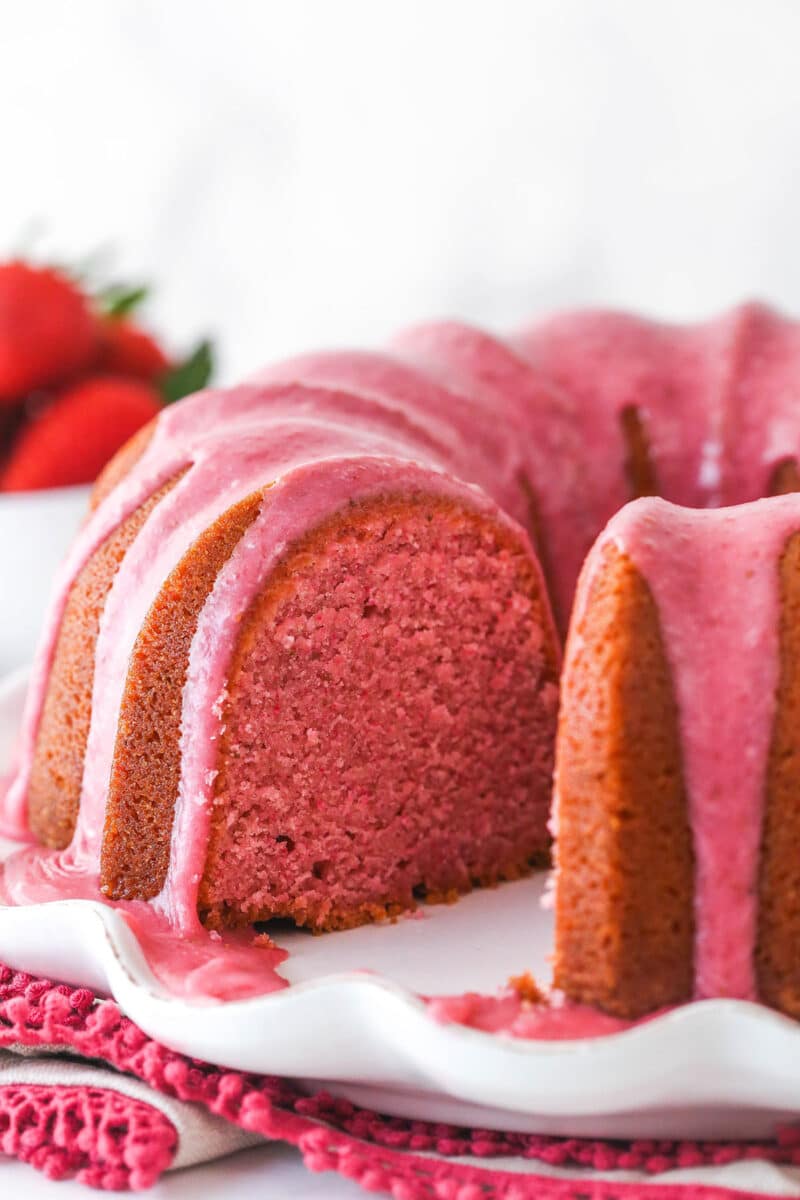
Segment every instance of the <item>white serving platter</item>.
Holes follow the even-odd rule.
[[[688,1138],[763,1137],[800,1116],[800,1025],[756,1004],[720,1000],[688,1005],[622,1033],[586,1040],[541,1042],[489,1034],[432,1019],[419,995],[495,992],[511,975],[530,970],[538,979],[547,979],[552,917],[539,904],[544,876],[473,893],[453,906],[428,906],[422,918],[317,937],[283,929],[276,938],[291,954],[281,968],[291,987],[256,999],[197,1005],[170,997],[149,970],[132,930],[114,910],[89,901],[69,900],[21,908],[0,907],[0,960],[14,967],[112,995],[127,1014],[149,1034],[178,1051],[233,1068],[297,1077],[387,1113],[479,1126],[579,1136]],[[0,685],[0,772],[6,768],[21,708],[26,679],[18,674]]]

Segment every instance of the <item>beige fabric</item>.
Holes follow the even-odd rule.
[[[170,1169],[176,1169],[212,1160],[265,1141],[260,1135],[245,1132],[221,1118],[211,1115],[201,1106],[173,1099],[153,1090],[141,1081],[90,1061],[84,1063],[58,1057],[53,1053],[42,1054],[42,1047],[37,1047],[32,1054],[30,1048],[19,1047],[22,1053],[0,1050],[0,1086],[23,1084],[47,1086],[86,1086],[109,1089],[143,1102],[161,1111],[174,1126],[178,1135],[178,1149]]]
[[[179,1138],[178,1150],[170,1170],[211,1161],[265,1141],[260,1135],[244,1132],[222,1119],[210,1115],[202,1107],[163,1096],[138,1080],[88,1060],[84,1063],[59,1057],[63,1048],[55,1047],[21,1047],[0,1051],[0,1086],[11,1084],[86,1086],[111,1089],[159,1109],[175,1127]],[[678,1184],[704,1184],[800,1200],[800,1169],[756,1161],[670,1171],[659,1175],[649,1175],[636,1171],[598,1172],[553,1167],[541,1162],[513,1158],[484,1161],[467,1158],[438,1160],[462,1163],[473,1168],[536,1174],[553,1177]],[[432,1154],[426,1156],[436,1160],[439,1156]]]

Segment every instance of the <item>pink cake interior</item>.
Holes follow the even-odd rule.
[[[414,904],[415,895],[447,897],[478,883],[518,874],[546,851],[544,824],[549,801],[558,668],[550,626],[540,607],[539,582],[508,530],[456,508],[424,504],[386,505],[347,520],[295,555],[283,577],[263,600],[232,675],[205,880],[200,893],[200,909],[248,918],[287,914],[306,924],[333,929]]]

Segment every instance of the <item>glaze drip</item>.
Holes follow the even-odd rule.
[[[238,389],[206,392],[166,409],[131,471],[91,514],[59,576],[49,621],[35,664],[14,780],[3,805],[3,826],[26,835],[26,793],[50,666],[67,598],[76,575],[114,530],[170,480],[178,479],[149,517],[117,571],[99,624],[92,710],[77,827],[70,847],[56,859],[41,853],[41,871],[21,867],[11,887],[17,900],[36,899],[39,888],[97,888],[105,804],[128,662],[151,599],[205,528],[252,492],[266,490],[262,510],[236,546],[203,608],[192,644],[182,715],[182,763],[168,878],[154,906],[168,924],[189,938],[198,934],[197,889],[205,858],[222,700],[240,620],[289,546],[327,517],[355,501],[395,491],[449,498],[547,546],[556,610],[565,625],[579,569],[597,533],[630,497],[631,431],[646,438],[646,480],[683,510],[652,498],[625,508],[603,534],[631,556],[656,598],[676,687],[697,861],[697,995],[754,996],[752,951],[763,782],[777,680],[777,562],[788,535],[800,526],[800,506],[792,495],[772,499],[768,524],[756,499],[775,489],[776,467],[800,455],[795,395],[785,385],[800,369],[800,330],[761,305],[749,305],[701,326],[677,327],[613,313],[582,313],[553,318],[503,341],[454,321],[422,326],[398,336],[387,355],[344,352],[306,356],[272,368]]]
[[[790,495],[722,510],[688,510],[651,497],[630,503],[610,523],[591,554],[575,610],[586,601],[595,571],[601,569],[603,549],[610,542],[633,561],[655,598],[678,705],[683,756],[695,857],[695,993],[698,998],[721,996],[755,1000],[754,952],[756,935],[759,857],[767,770],[779,673],[779,561],[789,538],[800,528],[800,496]]]

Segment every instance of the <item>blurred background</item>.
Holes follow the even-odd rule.
[[[112,257],[114,275],[153,284],[145,316],[176,352],[204,333],[215,338],[219,381],[236,380],[264,362],[313,345],[373,344],[400,324],[434,315],[455,314],[501,329],[547,308],[581,304],[623,305],[678,320],[706,315],[750,294],[800,312],[800,69],[800,6],[790,0],[557,0],[300,0],[292,5],[274,0],[30,0],[2,7],[0,247],[4,257],[32,247],[39,258],[75,263],[98,251]],[[28,655],[56,540],[41,533],[8,577],[39,572],[23,602],[28,625],[0,653],[0,669]],[[20,527],[20,507],[0,514],[0,541]],[[75,520],[59,500],[59,547]]]
[[[1,238],[7,251],[36,223],[61,260],[110,246],[128,275],[155,283],[154,322],[180,342],[205,329],[218,336],[221,376],[232,380],[271,358],[314,344],[373,342],[401,323],[434,314],[457,314],[502,327],[545,307],[586,302],[636,306],[670,317],[699,316],[753,292],[800,310],[800,68],[800,5],[789,0],[325,0],[28,0],[3,7]]]

